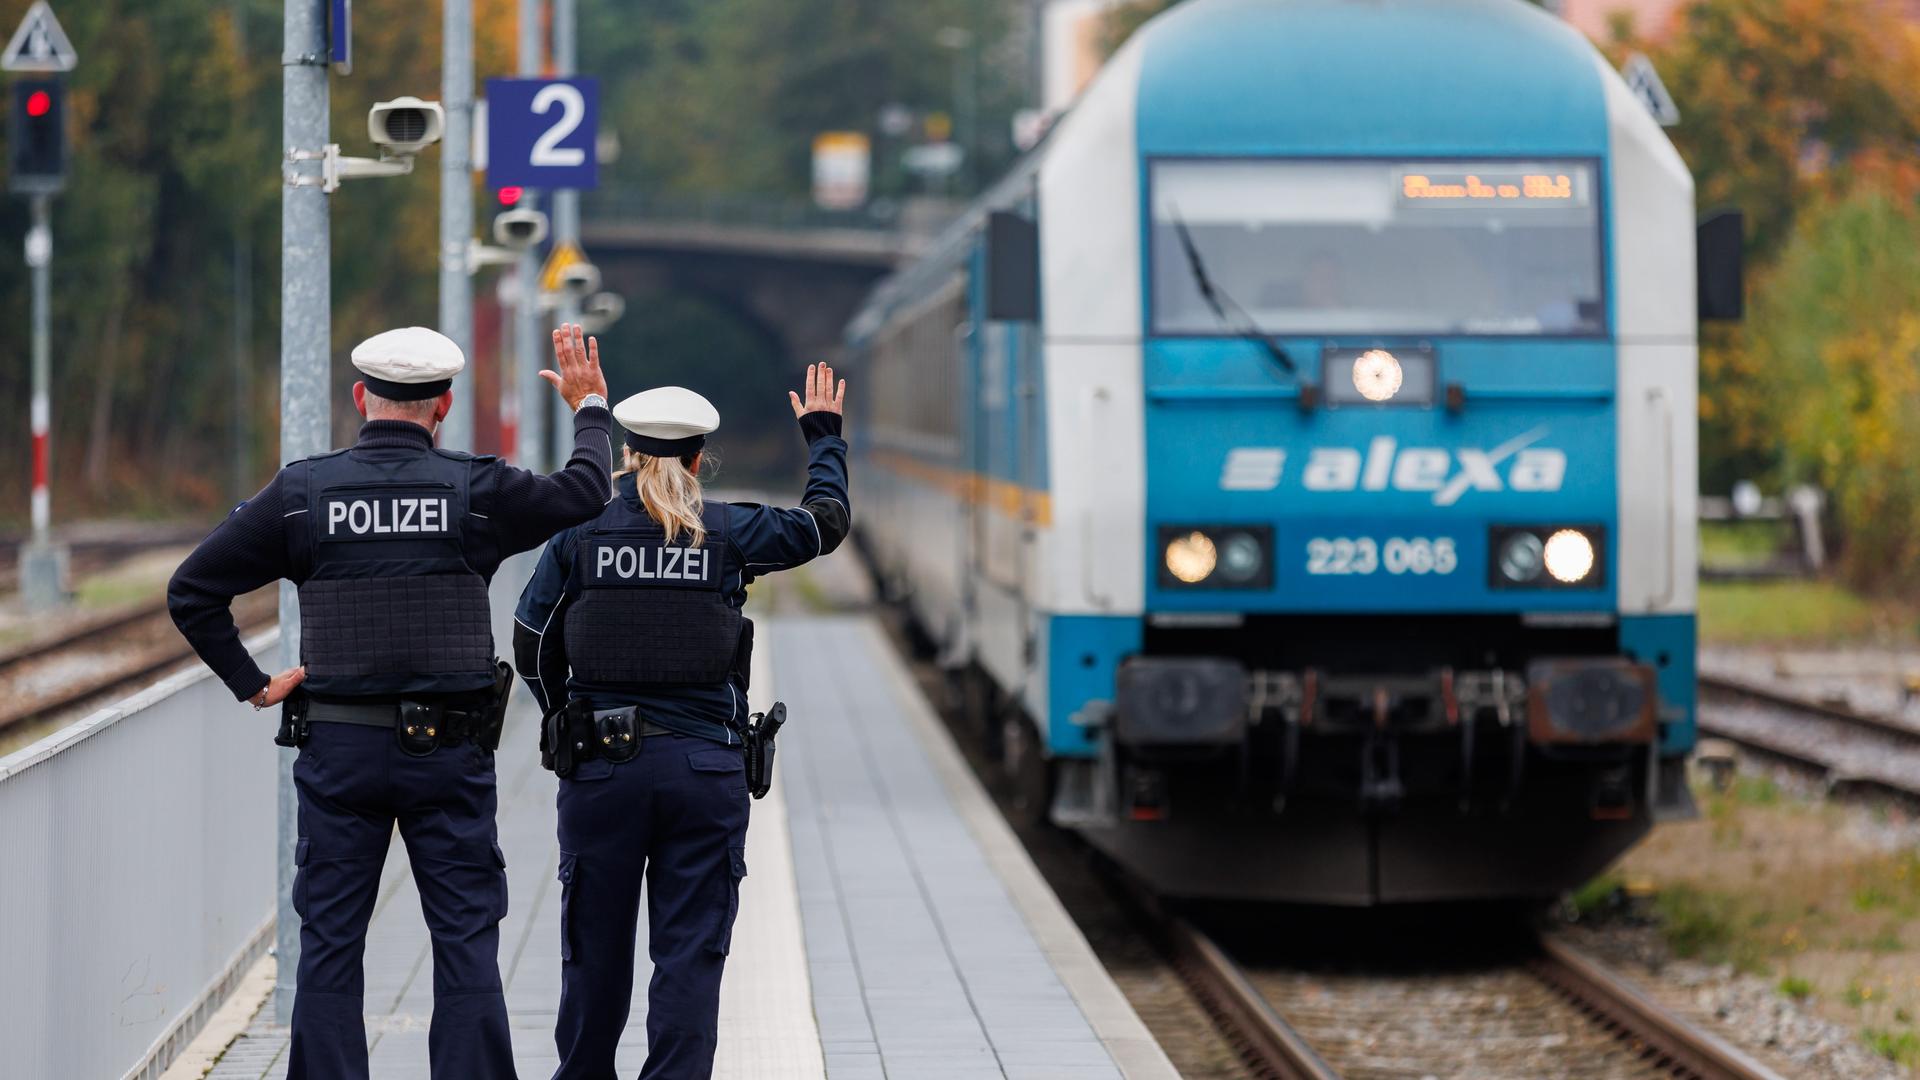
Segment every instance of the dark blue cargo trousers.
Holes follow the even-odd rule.
[[[492,753],[466,742],[414,758],[400,749],[392,731],[341,723],[315,723],[294,767],[299,819],[293,905],[303,921],[288,1080],[366,1080],[369,1065],[363,1016],[365,935],[376,901],[382,868],[396,822],[406,848],[432,943],[434,1006],[428,1040],[433,1080],[511,1080],[515,1075],[498,961],[499,922],[507,912],[505,861],[497,842],[495,772]]]
[[[648,949],[653,965],[647,1012],[648,1053],[641,1080],[704,1080],[711,1075],[716,1046],[720,986],[738,904],[750,807],[741,750],[694,737],[658,734],[644,737],[637,757],[625,763],[587,762],[559,784],[558,802],[562,912],[562,994],[555,1033],[561,1063],[554,1080],[615,1080],[615,1050],[630,1013],[639,905],[644,877],[649,911]]]

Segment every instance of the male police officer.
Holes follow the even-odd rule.
[[[610,420],[596,346],[574,325],[554,333],[557,372],[541,371],[575,410],[575,450],[566,467],[547,478],[486,458],[433,448],[433,430],[450,409],[452,376],[465,366],[459,346],[431,329],[411,328],[382,333],[354,349],[354,405],[367,420],[354,447],[292,463],[223,522],[178,569],[168,589],[173,619],[201,657],[238,697],[261,709],[290,698],[280,741],[302,746],[295,768],[300,824],[292,899],[303,923],[288,1077],[357,1080],[369,1076],[362,1008],[364,938],[394,823],[405,841],[432,940],[435,1004],[428,1046],[435,1080],[481,1080],[515,1075],[497,958],[499,922],[508,908],[504,861],[496,841],[493,748],[505,694],[492,648],[487,584],[501,561],[599,513],[610,498]],[[302,664],[269,679],[241,644],[230,610],[231,599],[283,577],[299,585]]]

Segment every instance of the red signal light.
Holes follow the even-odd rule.
[[[34,118],[44,117],[50,113],[52,108],[52,97],[47,91],[39,90],[30,93],[27,98],[25,108],[28,116]]]
[[[499,189],[498,194],[499,201],[502,206],[515,206],[521,199],[524,193],[523,186],[507,186]]]

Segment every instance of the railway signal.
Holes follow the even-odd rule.
[[[17,80],[12,87],[8,124],[9,189],[30,199],[31,225],[25,241],[25,260],[31,273],[31,375],[30,422],[32,437],[31,541],[21,553],[20,591],[29,610],[41,611],[57,606],[64,599],[65,550],[54,544],[50,532],[50,264],[52,256],[51,199],[64,185],[66,169],[65,90],[57,75],[74,69],[78,57],[46,0],[36,0],[0,55],[0,70],[42,76]]]
[[[12,105],[9,115],[9,182],[15,192],[32,195],[53,194],[64,185],[66,156],[64,87],[57,81],[50,79],[17,80],[12,87]]]

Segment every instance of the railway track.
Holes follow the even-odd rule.
[[[113,567],[130,558],[158,549],[192,544],[206,534],[205,525],[194,522],[166,522],[144,523],[96,522],[79,524],[60,530],[69,552],[69,572],[77,577]],[[25,541],[22,536],[0,537],[0,593],[18,589],[18,558]]]
[[[1920,800],[1920,727],[1841,705],[1804,698],[1733,678],[1703,674],[1697,679],[1701,692],[1700,731],[1823,776],[1830,791],[1864,791]]]
[[[1550,1076],[1595,1080],[1672,1076],[1694,1080],[1780,1080],[1779,1074],[1721,1039],[1666,1009],[1593,959],[1551,936],[1541,936],[1532,955],[1515,964],[1413,975],[1331,975],[1276,968],[1243,967],[1210,938],[1183,921],[1166,923],[1175,965],[1258,1077],[1280,1080],[1378,1080],[1407,1076]]]
[[[86,704],[135,687],[174,666],[192,659],[194,654],[173,625],[163,600],[128,606],[76,626],[59,635],[0,655],[0,731],[56,718]],[[234,614],[244,635],[271,625],[277,614],[273,590],[264,590],[235,601]]]

